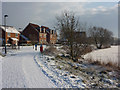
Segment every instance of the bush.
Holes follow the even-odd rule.
[[[101,65],[101,61],[94,61],[90,64],[97,65]]]
[[[83,54],[83,55],[88,53],[92,51],[92,48],[89,46],[85,48]]]
[[[43,53],[48,55],[53,54],[54,54],[55,51],[56,53],[56,48],[53,46],[49,46],[49,48],[45,49],[45,51]]]

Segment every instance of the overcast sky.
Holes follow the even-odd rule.
[[[93,26],[93,25],[97,26],[101,26],[108,29],[114,33],[114,36],[118,36],[118,3],[116,2],[62,2],[35,2],[2,2],[2,15],[7,14],[8,14],[7,23],[9,25],[13,26],[18,29],[19,28],[20,28],[24,29],[27,25],[29,22],[34,23],[39,25],[43,25],[48,27],[52,29],[53,29],[55,21],[56,21],[56,16],[61,14],[64,10],[67,10],[72,11],[76,13],[76,15],[80,17],[80,21],[83,22],[87,22],[87,24]]]

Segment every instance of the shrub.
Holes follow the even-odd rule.
[[[97,65],[101,65],[101,61],[96,60],[98,61],[94,61],[90,64]]]
[[[45,51],[43,53],[48,55],[53,54],[54,54],[55,51],[56,53],[56,48],[53,46],[49,46],[49,48],[45,49]]]

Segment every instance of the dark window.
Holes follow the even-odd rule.
[[[16,32],[15,36],[18,37],[18,34]]]
[[[7,33],[7,36],[10,36],[10,33]]]

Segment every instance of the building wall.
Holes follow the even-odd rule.
[[[50,35],[51,34],[47,33],[47,42],[50,43]]]
[[[50,33],[50,42],[51,44],[55,44],[57,40],[57,33],[54,31]]]
[[[28,38],[31,42],[36,42],[40,44],[48,44],[48,43],[55,44],[57,39],[57,34],[56,33],[53,34],[52,32],[47,32],[47,29],[50,29],[48,27],[43,27],[42,25],[41,28],[38,30],[35,28],[36,26],[34,25],[33,26],[30,24],[23,30],[22,35],[23,35]],[[50,35],[52,35],[51,37]],[[35,27],[34,26],[35,26]]]
[[[19,35],[18,33],[16,37],[16,33],[8,33],[11,35],[8,35],[7,31],[6,34],[6,45],[8,43],[7,40],[8,42],[9,38],[14,38],[18,39],[19,42],[20,33]]]
[[[39,33],[36,29],[35,31],[35,27],[34,29],[30,24],[23,30],[22,34],[30,40],[32,41],[30,42],[37,43],[39,42]]]
[[[48,34],[44,33],[39,33],[39,43],[42,44],[47,44],[47,42],[46,35]]]
[[[8,44],[9,37],[10,38],[17,38],[19,42],[20,36],[20,34],[16,34],[18,35],[17,37],[15,33],[9,33],[9,36],[8,33],[3,30],[2,31],[2,38],[5,39],[5,33],[6,35],[6,44]],[[3,42],[2,42],[3,44],[5,43]]]

